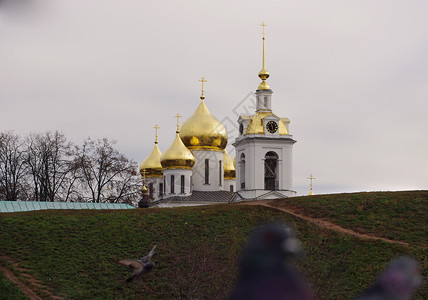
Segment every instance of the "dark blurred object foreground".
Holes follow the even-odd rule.
[[[293,257],[300,255],[302,251],[299,242],[295,237],[291,229],[281,224],[271,224],[260,227],[250,237],[247,245],[241,254],[240,260],[238,280],[235,288],[228,299],[293,299],[298,300],[313,299],[312,293],[304,280],[296,270],[292,262]]]
[[[380,276],[378,280],[361,296],[356,299],[358,300],[410,300],[413,292],[422,285],[422,278],[418,262],[414,259],[409,257],[403,256],[404,257],[399,257],[391,261],[384,272]]]
[[[258,228],[250,237],[246,246],[243,250],[240,258],[238,279],[229,299],[234,300],[240,299],[253,300],[281,299],[298,300],[314,299],[312,292],[302,276],[297,272],[292,261],[294,257],[302,255],[302,249],[292,230],[284,225],[280,224],[270,224]],[[410,300],[412,293],[423,283],[419,265],[415,259],[403,256],[392,260],[386,269],[374,284],[355,300]]]

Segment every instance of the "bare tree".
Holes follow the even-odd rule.
[[[96,202],[110,201],[111,202],[134,202],[138,194],[139,177],[137,175],[137,165],[134,161],[130,160],[113,148],[115,141],[110,141],[106,138],[95,140],[89,138],[84,141],[83,147],[79,151],[78,158],[80,166],[82,182],[90,192],[89,201]],[[111,193],[107,200],[104,195],[104,192],[108,189]]]
[[[21,138],[17,135],[10,131],[0,133],[0,195],[5,200],[14,201],[19,200],[23,191],[23,182],[26,170],[25,161],[25,150]]]
[[[27,137],[27,157],[26,162],[32,179],[34,199],[38,201],[68,201],[70,195],[73,191],[73,187],[76,181],[74,176],[68,177],[78,167],[75,161],[72,143],[68,142],[62,133],[57,131],[53,132],[47,132],[44,134],[32,134]]]

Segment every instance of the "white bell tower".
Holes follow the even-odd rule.
[[[239,128],[239,135],[233,144],[236,150],[236,188],[235,201],[255,199],[271,199],[295,196],[296,192],[292,188],[292,149],[295,142],[292,135],[289,134],[289,118],[279,118],[272,110],[272,91],[265,80],[270,76],[265,66],[265,37],[264,28],[266,24],[262,22],[263,32],[263,65],[261,70],[258,75],[262,81],[256,91],[256,110],[254,115],[241,115],[238,120]]]

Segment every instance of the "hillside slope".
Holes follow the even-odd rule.
[[[422,241],[416,238],[413,245],[407,246],[372,240],[365,240],[324,228],[273,208],[236,205],[218,205],[213,206],[166,209],[156,209],[117,211],[45,211],[5,214],[0,214],[0,264],[11,270],[43,298],[48,298],[52,295],[72,299],[162,299],[181,298],[220,299],[225,297],[232,286],[236,273],[236,262],[247,235],[257,225],[274,221],[286,222],[294,227],[303,244],[306,254],[298,263],[299,269],[305,274],[319,299],[349,299],[363,291],[392,257],[402,254],[411,254],[422,262],[424,275],[427,276],[428,257]],[[156,265],[153,271],[145,276],[143,280],[127,285],[123,281],[129,274],[129,270],[115,262],[120,259],[139,257],[146,254],[154,244],[158,245],[154,260]],[[416,295],[414,299],[428,299],[428,291],[427,286]],[[316,203],[324,196],[313,196],[311,201]],[[340,212],[333,221],[341,223]],[[422,205],[423,213],[427,215],[427,206]]]

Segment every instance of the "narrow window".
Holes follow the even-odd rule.
[[[162,196],[163,194],[163,183],[159,183],[159,196]]]
[[[223,161],[219,160],[219,184],[221,187],[222,183],[222,162]]]
[[[185,176],[183,175],[181,175],[181,191],[180,191],[183,195],[185,192]]]
[[[190,176],[190,187],[189,188],[191,193],[193,190],[193,185],[192,176]]]
[[[173,194],[175,193],[174,187],[175,189],[175,185],[174,181],[175,181],[174,175],[171,175],[171,186],[170,193]]]
[[[230,185],[230,192],[234,192],[234,190],[233,185]]]
[[[245,154],[242,153],[241,156],[239,165],[240,171],[239,175],[241,187],[240,186],[241,190],[244,190],[245,188]]]
[[[149,183],[149,195],[152,199],[154,191],[153,183]]]
[[[164,176],[163,191],[164,194],[166,194],[166,176]]]
[[[209,184],[209,159],[205,159],[205,184]]]

